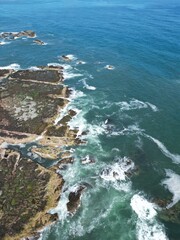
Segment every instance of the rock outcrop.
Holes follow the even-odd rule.
[[[61,176],[55,172],[64,164],[72,162],[73,160],[69,152],[64,149],[64,146],[72,146],[82,142],[77,139],[77,130],[70,129],[68,123],[76,113],[72,109],[57,123],[55,121],[61,111],[69,101],[67,99],[71,92],[68,87],[63,84],[63,68],[54,66],[37,67],[36,70],[18,70],[20,71],[6,69],[0,70],[0,113],[0,179],[0,239],[5,240],[19,240],[23,238],[28,239],[32,236],[36,236],[37,232],[45,226],[57,220],[57,215],[52,215],[48,213],[50,209],[55,208],[60,198],[61,189],[64,181]],[[31,157],[34,153],[41,159],[48,161],[48,164],[43,166],[38,163]],[[22,151],[18,144],[22,145],[26,148],[26,144],[31,146],[26,149],[27,155]],[[51,166],[53,162],[57,162],[62,160],[59,164]],[[34,37],[34,34],[29,32],[28,36]],[[8,34],[4,34],[4,37],[8,36]],[[79,189],[78,196],[81,191]]]

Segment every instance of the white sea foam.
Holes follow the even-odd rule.
[[[72,88],[71,89],[72,91],[70,96],[69,97],[70,100],[73,100],[86,96],[82,91],[76,90]]]
[[[105,183],[111,184],[116,190],[121,191],[129,192],[131,188],[131,181],[129,180],[128,173],[131,173],[132,171],[135,167],[134,162],[129,159],[130,158],[124,157],[122,158],[118,158],[115,163],[114,163],[110,165],[106,165],[102,171],[100,175],[100,176],[104,181],[105,185],[107,184]]]
[[[59,67],[63,66],[63,64],[57,63],[48,63],[47,66],[50,66]],[[68,64],[67,66],[69,66]]]
[[[77,69],[72,68],[70,65],[64,64],[65,65],[60,65],[64,68],[63,75],[65,80],[68,79],[70,79],[82,76],[82,72],[81,74]]]
[[[73,54],[69,54],[65,56],[70,59],[72,61],[77,59]]]
[[[126,111],[140,109],[142,109],[150,107],[154,112],[158,111],[158,110],[156,106],[148,102],[143,102],[136,99],[131,99],[133,100],[129,100],[131,101],[129,102],[124,101],[115,103],[115,105],[119,106],[121,110]]]
[[[57,125],[60,120],[68,113],[69,105],[68,103],[65,107],[60,110],[59,114],[55,120],[54,124]]]
[[[144,136],[145,136],[155,143],[159,148],[164,155],[172,160],[174,163],[179,164],[180,162],[180,155],[176,154],[173,154],[170,152],[169,151],[162,142],[159,141],[159,140],[152,137],[150,135],[144,134]]]
[[[110,133],[110,136],[114,136],[127,135],[139,135],[137,134],[141,135],[142,134],[144,130],[139,128],[138,124],[136,123],[132,125],[127,126],[129,127],[124,127],[123,130],[119,131],[112,131],[114,132]]]
[[[103,68],[110,70],[114,70],[115,68],[115,67],[111,65],[107,65]]]
[[[0,145],[0,149],[3,148],[5,149],[8,148],[9,144],[6,142],[4,142]]]
[[[136,227],[137,231],[137,239],[140,240],[168,240],[168,239],[165,232],[164,227],[160,224],[156,222],[157,223],[151,224],[146,222],[141,221],[137,221]]]
[[[158,110],[158,108],[154,105],[148,102],[146,102],[147,106],[148,104],[149,106],[152,110],[152,111],[157,112]]]
[[[162,184],[166,186],[171,193],[173,194],[172,203],[170,203],[167,207],[167,208],[171,208],[174,205],[179,201],[180,201],[180,175],[179,175],[175,173],[171,170],[167,169],[169,170],[166,170],[166,174],[167,178],[166,179],[162,181]]]
[[[129,158],[125,157],[123,158],[119,158],[118,161],[113,164],[107,166],[102,172],[100,176],[100,177],[106,181],[110,181],[114,182],[118,180],[123,181],[127,180],[127,174],[128,172],[133,170],[135,166],[134,164]]]
[[[50,66],[63,67],[63,75],[65,80],[68,79],[70,79],[82,76],[82,72],[81,74],[78,69],[74,68],[70,65],[68,64],[53,63],[49,63],[46,65]]]
[[[83,75],[79,73],[75,73],[68,71],[64,71],[63,74],[65,80],[68,79],[70,79],[82,76]]]
[[[34,71],[40,70],[40,68],[36,66],[32,66],[27,69]]]
[[[60,110],[59,116],[57,117],[55,121],[55,125],[67,114],[70,109],[73,109],[77,114],[81,111],[80,110],[74,107],[72,107],[72,102],[79,98],[83,97],[84,96],[86,95],[82,92],[77,90],[71,89],[72,91],[68,99],[71,101],[64,107],[64,108]],[[78,124],[76,127],[79,126]]]
[[[131,206],[134,211],[135,211],[139,218],[139,219],[144,220],[149,220],[153,218],[157,215],[155,208],[155,206],[154,204],[149,202],[143,197],[137,194],[133,196],[131,200]]]
[[[94,90],[92,91],[96,90],[96,87],[88,85],[86,82],[86,79],[82,79],[81,81],[83,82],[84,88],[88,89],[89,90]]]
[[[76,221],[72,222],[71,226],[70,227],[69,232],[71,236],[77,236],[82,237],[87,233],[89,233],[93,231],[93,229],[97,228],[97,226],[103,225],[103,219],[106,219],[111,212],[111,211],[118,200],[119,199],[114,199],[108,206],[104,211],[97,209],[97,211],[92,210],[90,214],[89,211],[89,206],[90,198],[89,200],[88,197],[84,199],[84,204],[86,204],[86,206],[83,211],[81,217]],[[85,202],[86,200],[87,204]]]
[[[158,108],[154,105],[152,103],[146,102],[141,101],[136,99],[132,99],[129,101],[112,102],[108,102],[106,101],[105,100],[104,105],[103,109],[110,108],[113,106],[118,106],[120,109],[120,111],[128,111],[140,109],[145,109],[150,108],[153,112],[157,112],[158,110]]]
[[[1,45],[5,45],[10,44],[10,42],[2,41],[0,43],[0,47]]]
[[[137,236],[138,240],[167,240],[166,234],[165,234],[163,226],[157,222],[156,218],[155,218],[157,214],[156,209],[156,205],[148,201],[142,196],[138,194],[136,194],[132,197],[131,202],[131,204],[130,204],[135,213],[137,214],[138,218],[137,222],[136,223]]]
[[[85,65],[87,63],[84,61],[78,61],[77,64],[80,65]]]
[[[66,194],[63,192],[62,192],[60,201],[59,202],[56,208],[55,208],[51,210],[50,211],[51,214],[58,213],[59,219],[60,220],[63,222],[67,217],[68,216],[67,203],[69,202],[68,198],[68,194]]]
[[[7,66],[0,67],[0,69],[10,69],[19,70],[20,69],[20,65],[16,63],[12,63],[14,64],[11,64]]]
[[[93,139],[97,137],[97,136],[102,134],[105,133],[105,130],[101,124],[97,125],[93,124],[88,124],[86,119],[84,118],[85,112],[83,111],[79,111],[77,115],[69,122],[69,127],[70,125],[71,129],[74,129],[78,127],[78,134],[76,135],[80,136],[84,131],[88,131],[86,135],[86,138]]]

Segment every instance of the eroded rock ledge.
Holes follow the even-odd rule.
[[[40,67],[36,70],[19,70],[19,71],[4,69],[0,71],[0,174],[0,239],[5,240],[19,240],[31,236],[35,236],[38,230],[57,220],[57,216],[48,213],[50,209],[54,208],[59,200],[62,187],[64,182],[62,176],[58,175],[56,172],[61,162],[47,169],[34,160],[31,155],[35,154],[49,162],[62,160],[62,164],[72,162],[72,158],[68,151],[64,150],[63,146],[73,146],[82,142],[77,137],[77,130],[71,130],[68,124],[69,120],[76,114],[73,110],[69,111],[56,125],[55,121],[60,112],[69,101],[70,90],[63,83],[63,67],[46,66]],[[27,149],[28,153],[26,156],[20,148],[14,148],[14,144],[24,144],[24,149],[27,143],[33,145]]]

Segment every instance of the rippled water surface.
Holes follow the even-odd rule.
[[[117,1],[55,1],[51,0],[41,1],[0,1],[0,32],[31,29],[37,32],[38,37],[48,44],[44,46],[33,45],[30,39],[19,39],[0,46],[0,66],[7,66],[14,64],[19,64],[23,68],[51,63],[57,63],[64,64],[59,57],[64,54],[70,54],[73,59],[69,65],[65,65],[65,73],[66,83],[75,90],[69,108],[76,108],[79,113],[70,124],[79,127],[79,134],[86,130],[87,145],[77,147],[74,151],[75,162],[66,171],[62,171],[65,181],[64,191],[58,206],[54,211],[59,212],[59,221],[56,225],[45,230],[42,236],[42,240],[69,240],[73,239],[92,240],[142,240],[162,240],[166,239],[179,240],[180,234],[179,225],[163,222],[157,217],[158,207],[153,203],[153,199],[171,199],[171,206],[180,200],[179,188],[180,184],[180,52],[180,6],[177,2],[141,3],[135,4]],[[83,193],[80,207],[74,216],[69,216],[66,207],[69,192],[76,189],[80,183],[85,183],[89,186]],[[81,159],[90,157],[96,161],[92,164],[82,164]],[[129,171],[133,171],[132,176],[125,174]],[[112,70],[108,70],[108,65],[113,66]],[[77,62],[83,60],[83,65]]]

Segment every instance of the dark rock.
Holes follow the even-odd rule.
[[[0,38],[4,39],[8,39],[13,40],[17,38],[25,37],[32,38],[36,37],[36,33],[35,32],[30,30],[25,30],[27,31],[15,32],[4,32],[0,33]]]
[[[69,195],[69,202],[67,204],[67,208],[70,213],[74,213],[78,208],[80,205],[80,201],[81,195],[85,188],[85,186],[81,185],[83,186],[79,186],[78,189],[77,188],[75,192],[71,192]]]
[[[177,223],[175,224],[180,224],[180,203],[178,203],[176,204],[170,208],[165,208],[161,211],[158,213],[158,217],[162,220],[166,222]],[[164,201],[164,204],[162,201],[162,206],[164,206],[166,201]]]
[[[83,160],[82,158],[82,162],[81,160],[82,164],[91,164],[95,163],[95,160],[93,156],[91,156],[87,155]]]
[[[69,56],[63,55],[62,54],[62,59],[65,61],[71,61],[71,58],[67,57]]]
[[[45,44],[42,40],[36,39],[32,41],[38,45],[45,45]]]
[[[10,75],[9,77],[13,79],[31,80],[42,82],[51,83],[57,83],[63,79],[63,73],[56,70],[24,70],[20,70]]]

